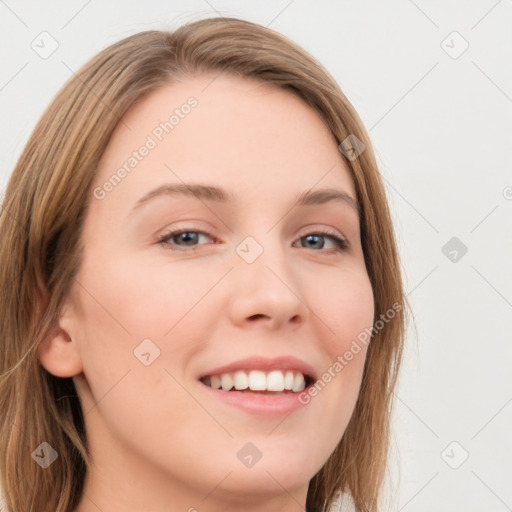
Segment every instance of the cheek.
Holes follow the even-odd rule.
[[[167,368],[180,382],[184,381],[188,363],[194,355],[202,350],[208,321],[218,315],[218,302],[207,295],[215,286],[223,272],[217,272],[197,264],[188,266],[183,262],[174,263],[160,258],[158,265],[121,255],[105,257],[98,251],[90,250],[88,259],[84,260],[78,280],[82,285],[78,290],[81,307],[78,335],[85,374],[90,385],[93,397],[98,400],[129,371],[130,375],[124,381],[123,387],[128,387],[128,381],[139,381],[140,389],[155,389],[162,383],[164,389],[175,382],[163,371]],[[166,378],[160,383],[154,379],[161,379],[162,373]],[[144,366],[144,359],[151,362],[149,366]],[[135,396],[137,390],[133,390],[129,392]]]
[[[218,279],[218,275],[204,270],[202,266],[197,264],[189,270],[183,262],[166,261],[160,257],[157,265],[149,259],[130,257],[112,251],[108,258],[102,258],[100,254],[91,252],[88,261],[84,262],[79,280],[84,284],[84,289],[80,290],[81,300],[84,305],[84,318],[94,318],[97,329],[114,334],[114,338],[128,338],[133,342],[147,338],[161,338],[180,324],[183,320],[187,321],[194,313],[194,309]]]
[[[374,303],[372,287],[368,276],[364,270],[357,272],[347,272],[335,279],[329,280],[340,284],[328,286],[327,290],[317,290],[319,296],[315,303],[321,305],[322,319],[328,328],[330,342],[327,347],[332,360],[349,348],[353,340],[356,340],[359,335],[372,327],[374,316]]]
[[[329,329],[322,331],[329,333],[324,338],[323,348],[328,356],[322,372],[314,387],[302,396],[303,402],[316,402],[320,415],[322,409],[325,425],[334,447],[347,425],[358,397],[365,361],[369,339],[374,317],[374,303],[372,287],[366,272],[345,273],[338,281],[342,284],[329,288],[329,293],[323,292],[323,300],[318,299],[316,304],[323,304],[321,317]]]

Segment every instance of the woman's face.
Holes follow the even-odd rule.
[[[374,311],[373,296],[361,246],[358,212],[350,200],[356,198],[353,181],[335,140],[316,113],[290,93],[251,80],[223,76],[197,76],[162,88],[135,104],[119,124],[99,166],[83,231],[84,259],[60,322],[81,362],[73,377],[81,400],[95,469],[90,473],[85,493],[99,508],[115,501],[121,510],[161,510],[172,500],[178,510],[230,510],[223,502],[249,507],[272,501],[278,510],[297,510],[297,503],[304,505],[308,483],[329,457],[344,433],[358,396],[366,350],[360,351],[340,372],[332,369],[360,332],[372,325]],[[301,375],[319,380],[330,367],[331,373],[315,396],[301,390]],[[327,193],[297,205],[298,196],[330,188],[350,198],[333,200]],[[250,385],[256,391],[228,391],[207,386],[212,385]],[[273,389],[295,386],[282,392],[261,390],[266,385]],[[85,499],[80,510],[96,509]],[[340,246],[333,236],[345,240]]]

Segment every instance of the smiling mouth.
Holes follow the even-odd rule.
[[[249,393],[275,395],[300,393],[314,381],[311,377],[295,370],[274,370],[266,372],[261,370],[239,370],[234,372],[228,372],[216,375],[207,376],[200,379],[203,384],[214,389],[227,392],[234,391],[239,391]]]

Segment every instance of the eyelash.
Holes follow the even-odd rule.
[[[349,243],[346,239],[342,238],[335,232],[324,229],[305,234],[297,239],[299,240],[311,235],[317,235],[329,238],[331,238],[337,246],[337,248],[320,250],[320,252],[333,253],[338,253],[346,251],[349,247]],[[167,240],[172,237],[185,233],[198,233],[214,239],[215,238],[203,231],[191,229],[179,229],[177,230],[167,232],[159,237],[157,243],[162,246],[165,250],[180,251],[187,251],[186,247],[182,249],[175,249]],[[198,246],[195,246],[190,249],[192,251],[196,250]]]

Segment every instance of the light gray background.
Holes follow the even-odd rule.
[[[74,71],[105,46],[140,30],[174,28],[184,22],[214,15],[234,16],[261,23],[291,38],[320,60],[337,80],[369,130],[386,184],[399,238],[408,297],[414,309],[416,328],[409,328],[406,357],[395,404],[393,446],[385,510],[411,512],[512,511],[512,436],[511,336],[512,320],[511,212],[512,208],[511,142],[512,128],[512,2],[508,0],[456,1],[304,1],[300,0],[228,2],[219,0],[175,1],[54,1],[48,2],[0,0],[0,107],[0,175],[2,190],[34,125],[53,96]],[[45,60],[30,45],[49,48],[52,42],[40,35],[45,30],[58,42],[58,49]],[[453,236],[460,245],[441,250]],[[469,251],[462,255],[460,241]]]

